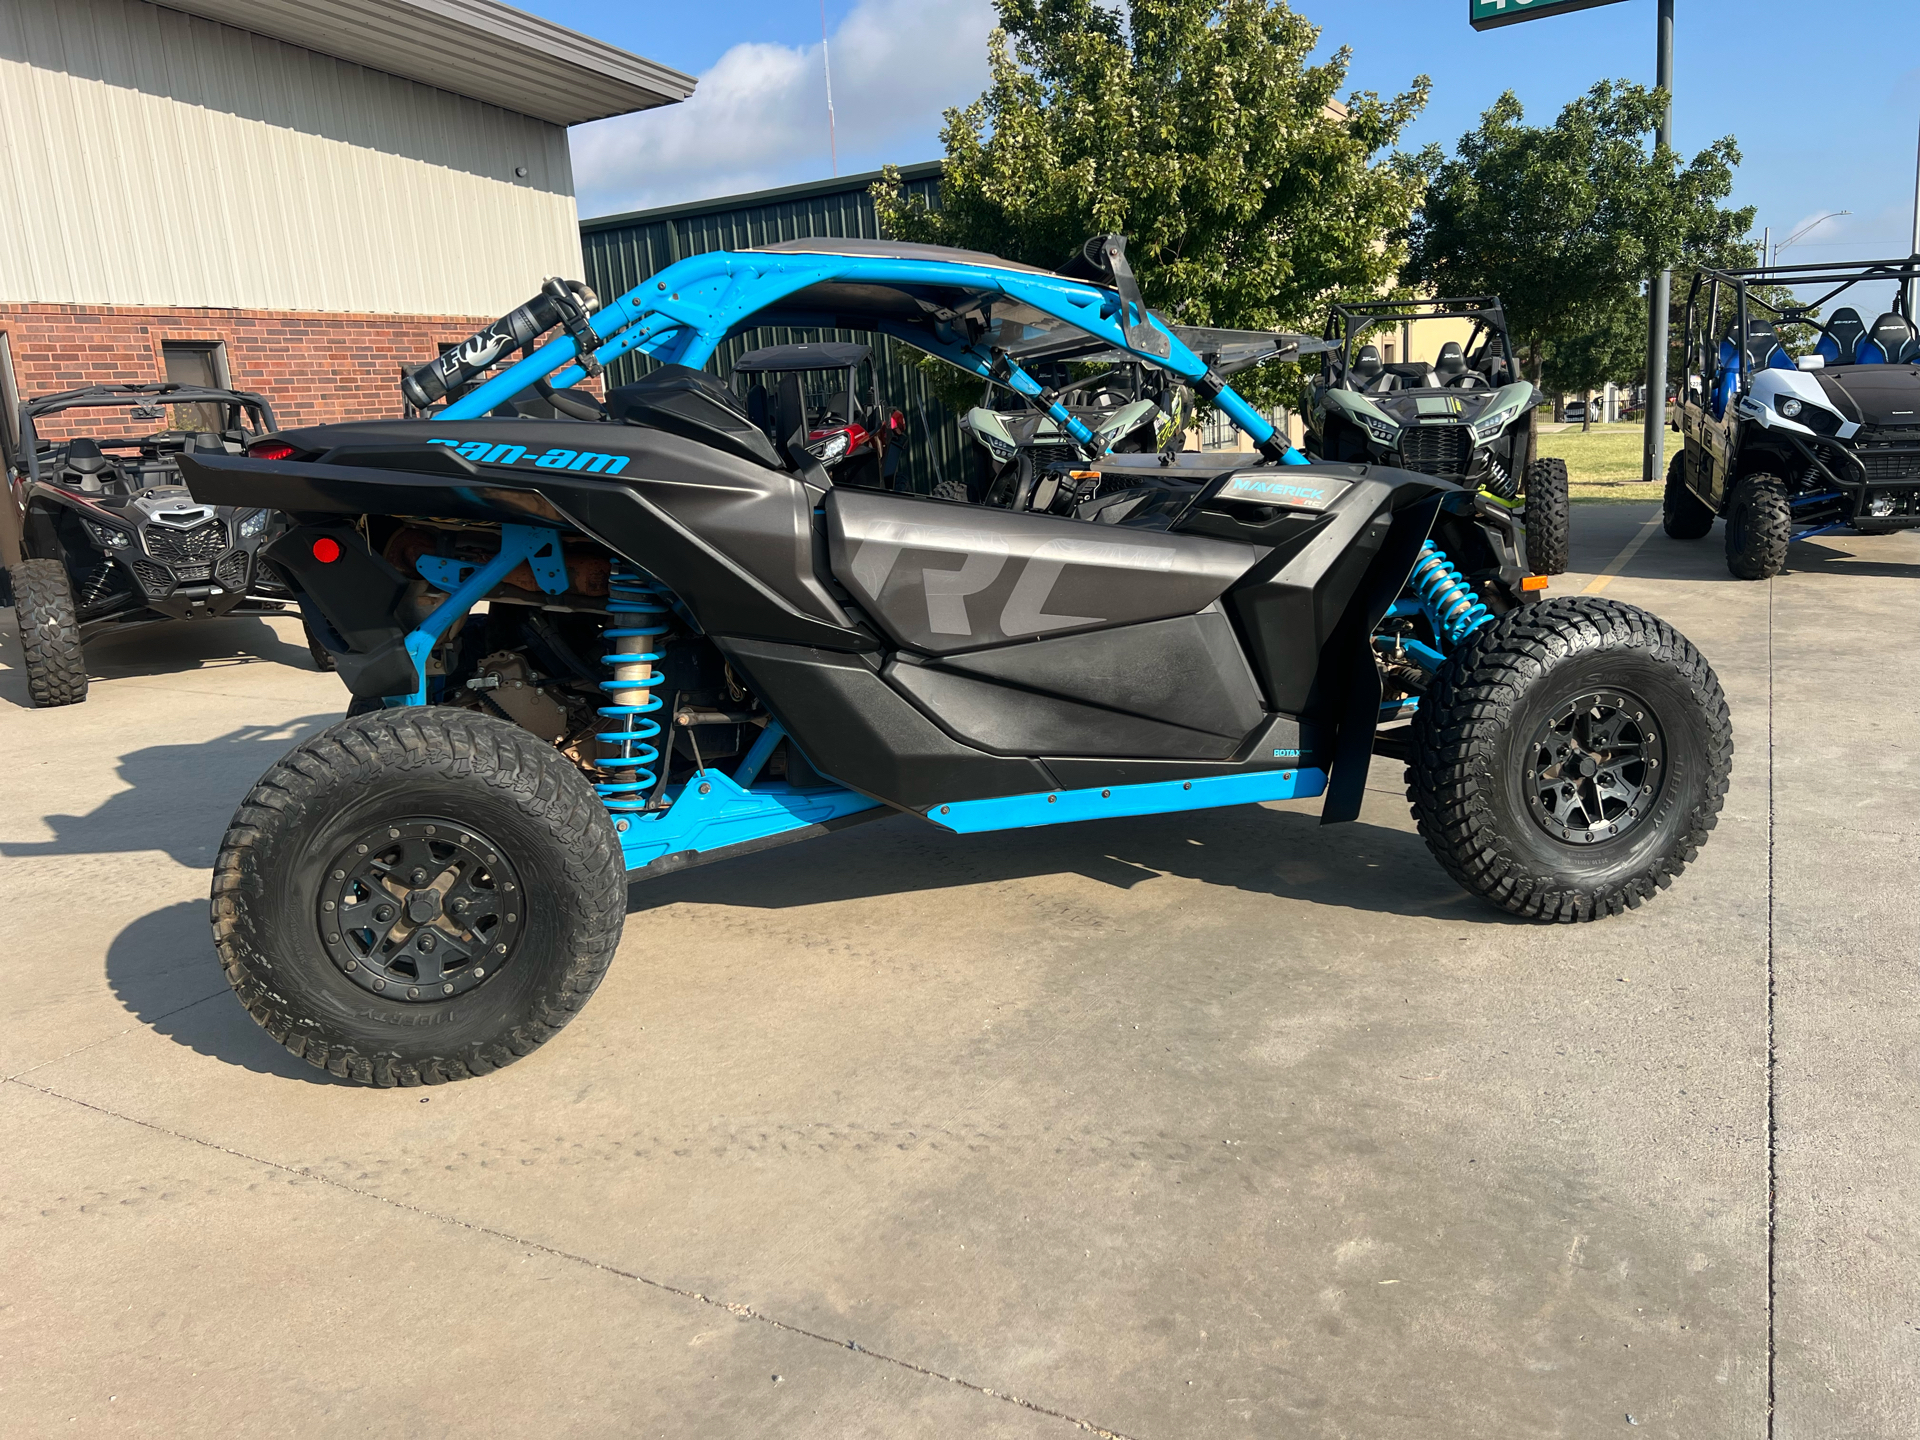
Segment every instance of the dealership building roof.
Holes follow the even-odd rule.
[[[563,126],[683,101],[693,93],[695,79],[665,66],[493,0],[161,0],[169,7]]]

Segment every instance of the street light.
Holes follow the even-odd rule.
[[[1784,241],[1773,247],[1773,253],[1769,264],[1776,264],[1779,251],[1795,243],[1815,228],[1830,219],[1839,218],[1853,214],[1850,209],[1836,212],[1827,212],[1810,221],[1797,230]]]

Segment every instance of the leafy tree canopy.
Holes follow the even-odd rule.
[[[1046,268],[1058,267],[1094,233],[1124,233],[1145,301],[1175,322],[1228,327],[1318,329],[1324,304],[1335,295],[1376,295],[1391,285],[1406,256],[1401,236],[1420,195],[1421,176],[1390,148],[1428,99],[1425,75],[1388,101],[1369,91],[1348,95],[1344,119],[1333,105],[1349,68],[1350,50],[1309,66],[1320,31],[1281,0],[1133,0],[1124,13],[1092,0],[996,0],[1001,24],[990,37],[991,86],[972,106],[947,112],[943,135],[946,158],[938,210],[904,194],[892,170],[873,189],[881,224],[892,237],[975,249]]]
[[[1646,327],[1645,281],[1662,268],[1676,268],[1676,299],[1700,264],[1751,263],[1740,239],[1750,229],[1754,211],[1724,208],[1740,153],[1728,135],[1687,161],[1651,139],[1667,101],[1664,93],[1623,81],[1603,81],[1564,108],[1552,127],[1528,126],[1519,100],[1509,91],[1483,114],[1480,125],[1462,138],[1452,159],[1430,145],[1417,160],[1429,183],[1425,199],[1409,230],[1411,258],[1405,278],[1438,294],[1499,294],[1534,381],[1560,390],[1584,390],[1643,377]]]

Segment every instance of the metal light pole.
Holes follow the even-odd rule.
[[[1920,145],[1917,144],[1915,197],[1911,254],[1920,254]],[[1920,288],[1920,281],[1910,274],[1905,284],[1907,316],[1911,322],[1915,314],[1916,293]]]
[[[1669,312],[1671,297],[1671,269],[1665,269],[1652,279],[1649,289],[1649,326],[1643,481],[1656,484],[1665,478],[1665,392],[1667,381]],[[1658,0],[1656,81],[1667,94],[1667,106],[1655,136],[1658,146],[1671,146],[1672,130],[1674,0]]]

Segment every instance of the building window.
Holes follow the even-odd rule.
[[[1382,347],[1383,363],[1388,364],[1396,363],[1396,348],[1394,342],[1385,342]]]
[[[0,469],[4,469],[18,452],[20,440],[18,425],[20,400],[13,366],[9,335],[0,331],[0,411],[4,412],[0,417]]]
[[[224,344],[218,341],[162,341],[162,354],[167,381],[213,389],[228,389],[229,379]],[[173,406],[173,429],[193,432],[218,432],[224,428],[223,407],[212,402]]]

